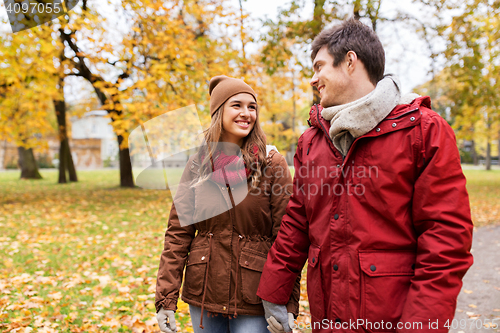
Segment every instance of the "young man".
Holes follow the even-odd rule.
[[[462,278],[473,261],[470,251],[473,227],[470,215],[469,201],[453,131],[444,119],[430,109],[430,97],[400,96],[398,81],[392,76],[383,76],[385,60],[383,47],[373,31],[358,21],[352,19],[321,32],[312,44],[314,75],[310,83],[320,91],[321,106],[312,106],[309,122],[311,126],[300,138],[294,160],[295,172],[294,189],[277,238],[268,255],[257,294],[263,299],[271,332],[290,331],[285,305],[288,301],[296,278],[307,259],[307,286],[312,332],[447,332],[456,308],[456,299],[462,284]]]

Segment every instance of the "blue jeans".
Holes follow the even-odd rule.
[[[214,317],[207,317],[207,312],[204,310],[203,317],[203,322],[204,330],[199,327],[201,315],[201,308],[195,306],[189,305],[190,312],[194,333],[270,333],[267,329],[268,324],[267,323],[264,316],[240,315],[233,319],[225,318],[222,314],[218,314]]]

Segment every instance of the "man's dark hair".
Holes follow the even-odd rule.
[[[323,46],[327,46],[328,53],[334,58],[333,66],[336,67],[345,59],[346,54],[350,51],[354,51],[357,55],[358,59],[363,63],[368,73],[371,82],[376,85],[378,81],[383,78],[385,67],[385,53],[382,45],[376,33],[370,28],[356,19],[351,18],[338,25],[325,29],[319,33],[312,43],[312,50],[311,57],[313,61],[319,51]]]

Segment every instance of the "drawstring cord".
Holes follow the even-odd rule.
[[[206,291],[208,279],[209,266],[211,257],[212,245],[212,238],[213,234],[212,233],[208,233],[209,239],[209,249],[208,260],[205,273],[204,285],[202,301],[201,308],[201,315],[199,328],[204,329],[204,326],[202,325],[203,321],[204,301],[205,302]]]
[[[237,268],[235,281],[234,302],[234,318],[238,317],[237,316],[237,295],[238,287],[239,265],[239,256],[240,248],[239,243],[243,236],[239,235],[238,238],[236,246],[236,256],[237,260],[236,264]],[[232,209],[228,210],[232,221],[233,227],[234,229],[236,225],[236,222],[234,214],[235,206],[235,202],[232,194],[232,190],[227,179],[227,177],[224,169],[222,169],[223,175],[228,191],[228,192],[232,206]]]
[[[237,248],[236,252],[237,262],[237,267],[235,283],[234,302],[234,308],[235,306],[234,313],[234,318],[238,317],[237,316],[237,298],[238,284],[240,268],[239,258],[240,248],[240,240],[243,239],[243,236],[239,235],[238,238],[236,246]]]

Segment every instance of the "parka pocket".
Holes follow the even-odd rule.
[[[307,292],[309,299],[310,310],[313,321],[320,321],[325,318],[324,303],[324,293],[322,289],[322,279],[320,259],[320,247],[316,245],[311,244],[309,248],[308,257],[307,280]]]
[[[248,248],[243,248],[241,252],[239,261],[241,276],[241,287],[242,297],[244,301],[250,304],[259,304],[262,302],[261,298],[256,295],[262,272],[267,258],[265,254]]]
[[[360,251],[359,258],[361,272],[361,295],[360,318],[365,320],[365,328],[370,332],[395,332],[398,320],[400,319],[414,273],[414,266],[416,259],[416,254],[412,251]],[[381,324],[383,320],[384,325]]]
[[[188,257],[186,266],[185,279],[183,288],[183,292],[187,294],[198,296],[202,294],[205,279],[206,269],[207,264],[209,259],[208,252],[208,247],[204,247],[202,248],[198,248],[190,252]]]

